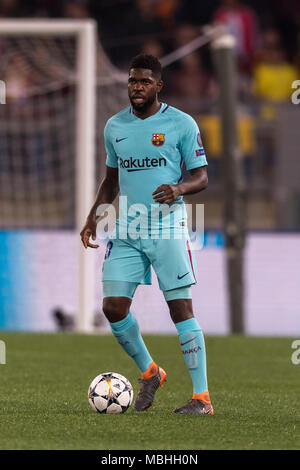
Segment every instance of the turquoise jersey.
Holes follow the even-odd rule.
[[[154,202],[152,194],[160,185],[165,184],[175,185],[182,181],[183,163],[188,171],[208,164],[201,140],[199,129],[194,119],[187,114],[162,102],[162,105],[157,113],[143,120],[137,117],[132,111],[131,107],[126,108],[108,120],[104,132],[105,143],[107,154],[106,166],[119,169],[119,176],[120,196],[127,196],[127,209],[126,216],[120,216],[117,225],[124,227],[138,219],[140,223],[140,232],[150,234],[159,233],[163,227],[169,229],[173,232],[185,230],[186,224],[186,211],[182,196],[169,206],[170,210],[165,211],[162,204]]]

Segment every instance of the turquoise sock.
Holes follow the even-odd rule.
[[[196,395],[208,390],[206,368],[206,354],[204,338],[202,331],[196,318],[192,318],[175,324],[178,334],[183,355],[191,376],[193,385],[193,391]]]
[[[146,372],[146,371],[153,360],[150,355],[148,351],[141,335],[137,321],[130,311],[126,318],[118,322],[110,323],[111,330],[118,342],[122,347],[127,354],[133,359],[142,373]]]

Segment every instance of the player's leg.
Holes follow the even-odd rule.
[[[175,412],[198,414],[203,412],[212,414],[213,412],[209,398],[206,373],[206,357],[205,344],[203,334],[198,322],[193,313],[190,286],[196,283],[196,263],[192,252],[190,248],[190,241],[187,234],[183,234],[182,238],[161,239],[154,241],[155,249],[149,248],[148,256],[150,257],[153,267],[157,275],[160,287],[163,292],[169,307],[171,317],[175,325],[177,330],[182,351],[193,382],[193,396],[192,405],[187,405],[188,409],[184,408]]]
[[[174,410],[174,413],[187,414],[213,414],[213,410],[209,396],[207,380],[206,357],[205,341],[202,330],[197,320],[193,315],[193,311],[190,287],[183,287],[163,292],[169,307],[171,317],[176,327],[182,352],[191,376],[193,385],[193,393],[192,400],[184,407]]]
[[[129,282],[103,281],[103,289],[104,293],[103,306],[103,311],[110,324],[112,332],[123,349],[135,362],[139,369],[141,374],[141,387],[132,407],[137,411],[145,411],[152,405],[155,392],[163,383],[166,377],[166,372],[154,362],[142,338],[137,320],[129,310],[134,293],[138,284]]]
[[[117,340],[126,353],[134,360],[140,370],[142,383],[141,389],[137,396],[133,406],[137,411],[142,411],[148,408],[152,404],[155,392],[165,379],[166,374],[153,360],[142,338],[137,321],[130,311],[131,302],[137,286],[141,282],[147,284],[151,283],[151,274],[149,260],[134,245],[122,240],[115,240],[108,244],[109,249],[107,251],[103,267],[103,310],[105,315],[110,323],[111,329]]]
[[[149,353],[140,333],[138,322],[134,316],[129,310],[134,293],[138,284],[121,281],[103,281],[103,312],[110,324],[111,330],[118,342],[126,353],[134,360],[139,369],[142,374],[147,372],[153,362],[153,360]]]

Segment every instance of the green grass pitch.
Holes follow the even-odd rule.
[[[123,415],[101,415],[94,412],[88,403],[87,392],[91,380],[101,372],[114,371],[125,375],[132,383],[135,393],[138,389],[138,373],[134,364],[125,354],[112,336],[64,334],[22,334],[0,332],[0,339],[6,342],[7,365],[0,365],[0,449],[176,449],[180,450],[225,449],[300,449],[300,420],[299,401],[300,365],[293,365],[291,361],[291,338],[252,338],[239,336],[206,337],[209,387],[215,411],[215,416],[181,416],[172,414],[173,408],[183,405],[191,398],[192,386],[176,336],[145,336],[145,340],[155,360],[165,368],[168,374],[167,383],[157,392],[153,406],[147,413],[137,413],[131,408]]]

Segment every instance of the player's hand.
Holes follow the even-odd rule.
[[[96,230],[97,224],[96,219],[92,218],[88,218],[88,219],[84,227],[80,233],[81,239],[82,242],[85,248],[89,247],[93,248],[97,248],[100,246],[91,243],[89,242],[91,236],[94,241],[96,238]]]
[[[178,198],[181,194],[180,190],[179,185],[174,185],[164,184],[160,186],[152,193],[154,201],[163,204],[169,204],[177,200]]]

